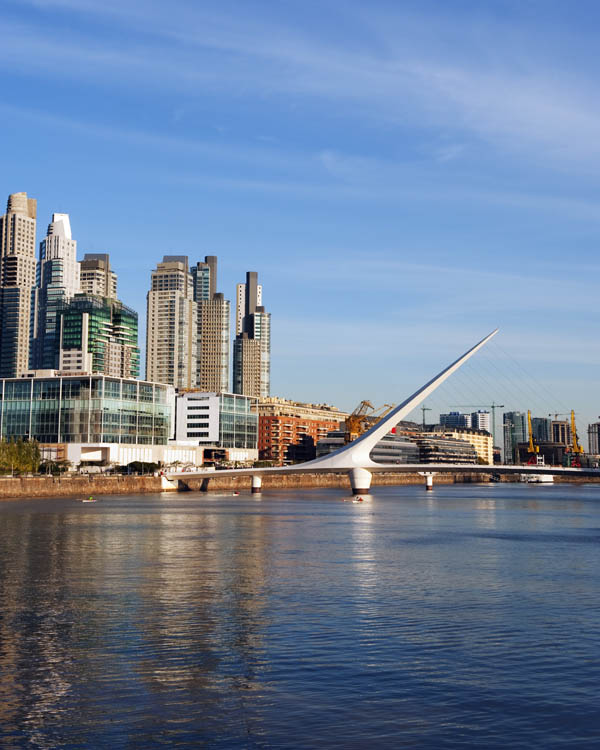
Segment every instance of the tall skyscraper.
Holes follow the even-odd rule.
[[[512,412],[505,412],[503,416],[504,438],[504,459],[506,464],[514,464],[518,463],[518,444],[527,442],[528,438],[527,427],[526,423],[527,415],[521,412],[514,411]]]
[[[59,365],[59,341],[60,335],[58,313],[59,307],[80,291],[80,269],[76,257],[77,242],[72,237],[69,215],[62,213],[54,213],[46,237],[40,244],[40,258],[37,270],[37,285],[32,297],[32,315],[30,365],[30,369],[57,369]]]
[[[89,372],[124,378],[138,378],[140,369],[140,353],[138,345],[138,314],[115,299],[82,293],[63,303],[59,309],[60,352],[59,365],[60,370]]]
[[[151,289],[147,295],[146,374],[146,379],[155,382],[173,385],[178,388],[192,388],[196,386],[197,357],[197,308],[193,292],[193,279],[188,267],[188,256],[165,256],[151,276]]]
[[[230,323],[230,304],[223,294],[216,292],[217,284],[217,256],[206,256],[204,262],[199,262],[191,270],[194,289],[194,297],[197,307],[197,356],[196,387],[203,391],[221,393],[229,391]]]
[[[247,272],[245,284],[237,285],[236,338],[234,342],[233,371],[233,392],[258,398],[264,398],[270,396],[270,313],[267,313],[262,305],[262,288],[257,284],[257,272]]]
[[[115,299],[117,298],[117,277],[116,273],[112,271],[108,254],[92,253],[86,253],[83,259],[80,263],[80,274],[81,292],[84,293]]]
[[[11,194],[8,199],[6,214],[0,217],[0,377],[15,377],[27,371],[29,367],[31,294],[36,282],[36,221],[37,203],[35,199],[28,198],[25,192]]]

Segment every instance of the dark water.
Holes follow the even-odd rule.
[[[188,494],[105,498],[94,506],[65,499],[0,503],[0,746],[4,748],[142,748],[146,747],[239,748],[600,748],[600,487],[494,485],[437,487],[431,494],[418,487],[376,489],[371,504],[342,503],[339,489],[264,494],[262,498]]]

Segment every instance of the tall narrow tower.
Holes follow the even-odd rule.
[[[77,242],[72,237],[69,215],[62,213],[54,213],[46,237],[40,244],[40,259],[38,267],[38,283],[33,296],[32,315],[30,367],[34,369],[54,369],[59,368],[60,336],[58,312],[63,303],[73,298],[80,290],[80,269],[76,257]]]
[[[37,203],[35,199],[28,198],[25,192],[9,195],[6,214],[0,217],[0,377],[15,377],[28,370],[29,364],[30,316],[31,295],[36,279],[35,243]]]
[[[165,256],[151,276],[151,288],[147,295],[146,380],[173,385],[178,388],[190,388],[195,387],[197,363],[197,307],[193,297],[193,280],[188,268],[188,256]]]
[[[270,392],[270,313],[267,313],[262,305],[262,288],[258,283],[256,272],[247,272],[245,284],[238,285],[237,292],[236,338],[234,342],[233,373],[233,392],[258,398],[266,398]]]
[[[197,357],[196,386],[203,391],[212,392],[227,392],[229,388],[230,322],[230,304],[223,294],[216,292],[217,284],[217,256],[206,256],[204,262],[198,262],[191,272],[194,282],[194,296],[197,306]]]

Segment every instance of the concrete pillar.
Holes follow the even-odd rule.
[[[261,475],[252,475],[252,482],[251,493],[256,494],[261,493],[262,479]]]
[[[162,491],[177,491],[179,488],[179,484],[177,480],[170,480],[165,476],[161,474],[161,487]]]
[[[430,491],[433,490],[433,476],[434,476],[436,472],[419,472],[419,474],[425,477],[426,490]]]
[[[349,471],[349,476],[353,494],[355,495],[364,494],[369,494],[372,477],[371,472],[362,468],[354,468]]]

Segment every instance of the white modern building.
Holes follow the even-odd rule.
[[[479,410],[479,411],[471,413],[471,428],[477,430],[483,430],[491,433],[491,416],[489,411],[483,411]]]
[[[34,369],[59,367],[59,328],[58,309],[64,302],[69,300],[80,291],[80,269],[76,257],[77,243],[72,237],[70,222],[68,214],[54,212],[46,237],[40,244],[40,257],[37,272],[37,285],[33,294],[30,367]]]
[[[256,400],[246,396],[237,394],[194,392],[177,393],[176,401],[174,438],[180,444],[187,442],[206,448],[223,450],[227,461],[242,462],[250,462],[258,459],[258,416],[255,412]]]

